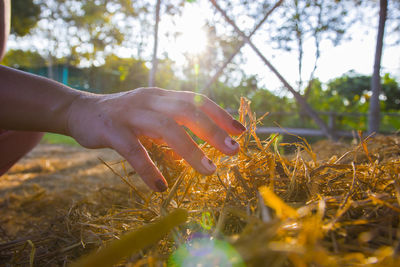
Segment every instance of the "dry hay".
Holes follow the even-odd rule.
[[[396,136],[377,136],[373,138],[362,138],[353,146],[336,145],[332,143],[320,145],[319,150],[325,159],[321,160],[306,141],[296,144],[297,153],[288,158],[280,154],[280,148],[288,144],[279,144],[277,136],[264,141],[259,140],[255,134],[255,127],[258,122],[251,112],[247,101],[241,100],[240,119],[249,130],[237,139],[242,147],[237,157],[226,157],[213,148],[203,145],[203,149],[219,168],[215,175],[207,177],[201,175],[181,161],[175,160],[168,148],[155,145],[148,147],[151,155],[170,183],[170,189],[163,194],[146,191],[138,186],[136,176],[121,162],[122,171],[114,171],[116,164],[104,163],[126,183],[128,187],[114,186],[88,194],[81,193],[77,201],[70,202],[67,195],[55,195],[38,187],[21,198],[10,194],[0,205],[16,212],[7,214],[9,223],[14,224],[19,240],[2,240],[0,247],[0,261],[18,265],[62,265],[76,261],[78,257],[96,249],[90,260],[103,258],[110,252],[103,248],[111,248],[131,256],[117,259],[118,265],[141,266],[183,265],[188,266],[232,266],[398,266],[400,245],[399,213],[400,209],[400,138]],[[134,247],[130,253],[126,241],[128,235],[134,236]],[[169,220],[169,228],[160,227],[160,217]],[[179,219],[173,219],[175,212],[184,212],[179,215]],[[188,216],[186,223],[182,224],[182,216]]]

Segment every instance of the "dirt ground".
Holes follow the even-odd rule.
[[[114,207],[126,207],[131,205],[131,197],[129,187],[100,160],[105,162],[116,171],[124,175],[121,162],[122,158],[114,151],[110,149],[101,149],[91,150],[78,146],[46,144],[41,143],[9,170],[7,174],[0,177],[0,266],[29,266],[30,255],[34,252],[34,266],[61,266],[69,263],[81,255],[100,245],[101,240],[90,231],[81,231],[88,225],[82,225],[82,220],[91,221]],[[134,182],[138,181],[140,186],[144,186],[135,175],[130,175]],[[82,238],[86,240],[91,240],[89,245],[82,242]]]
[[[40,144],[10,169],[8,173],[0,177],[0,267],[22,262],[15,255],[15,251],[22,250],[29,253],[30,248],[25,245],[28,240],[38,245],[44,238],[56,232],[63,233],[68,237],[68,228],[67,221],[73,208],[84,203],[89,203],[92,199],[95,207],[99,198],[91,197],[104,191],[119,190],[129,198],[127,186],[103,164],[100,158],[112,166],[116,170],[121,171],[120,165],[121,157],[115,152],[109,149],[90,150],[77,146]],[[78,240],[73,239],[62,242],[57,240],[57,244],[43,246],[50,251],[41,251],[40,245],[36,248],[36,259],[40,260],[40,255],[47,255],[51,252],[61,251]],[[40,262],[49,266],[59,266],[59,260],[56,264]],[[115,202],[110,201],[111,206]]]
[[[120,183],[120,180],[103,164],[99,158],[111,163],[117,162],[121,159],[115,151],[108,149],[101,149],[93,150],[87,149],[77,146],[46,144],[40,144],[9,170],[9,172],[0,178],[0,199],[9,193],[20,194],[31,189],[34,184],[38,185],[47,191],[52,192],[61,192],[71,187],[75,190],[84,192],[97,190],[107,183]]]

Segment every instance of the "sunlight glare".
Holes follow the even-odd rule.
[[[229,266],[244,267],[246,266],[241,256],[235,248],[226,241],[211,238],[202,233],[195,233],[187,242],[183,244],[173,253],[171,255],[168,262],[168,266],[188,266],[192,267],[203,266]]]
[[[183,53],[188,53],[192,55],[197,55],[205,51],[207,44],[207,37],[205,32],[203,28],[204,24],[204,19],[195,5],[190,6],[192,7],[187,8],[183,14],[179,23],[177,26],[178,30],[181,34],[177,38],[176,42],[177,50]]]

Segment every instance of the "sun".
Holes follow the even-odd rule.
[[[193,55],[198,55],[205,51],[207,46],[207,37],[206,33],[204,29],[204,18],[199,11],[197,7],[193,6],[185,9],[177,25],[177,30],[179,34],[176,40],[176,48],[182,53],[187,53]]]
[[[203,29],[201,28],[191,27],[189,24],[182,33],[182,35],[177,38],[177,42],[180,49],[180,51],[188,53],[194,55],[196,55],[200,54],[205,51],[207,44],[207,38],[205,33]]]

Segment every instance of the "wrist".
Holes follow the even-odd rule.
[[[76,95],[70,104],[66,113],[65,123],[64,134],[72,137],[82,145],[86,147],[95,147],[91,144],[99,140],[90,140],[89,136],[93,137],[98,127],[95,125],[98,120],[96,117],[97,112],[96,111],[99,106],[99,102],[102,98],[102,95],[98,95],[94,94],[81,92],[80,94]]]

